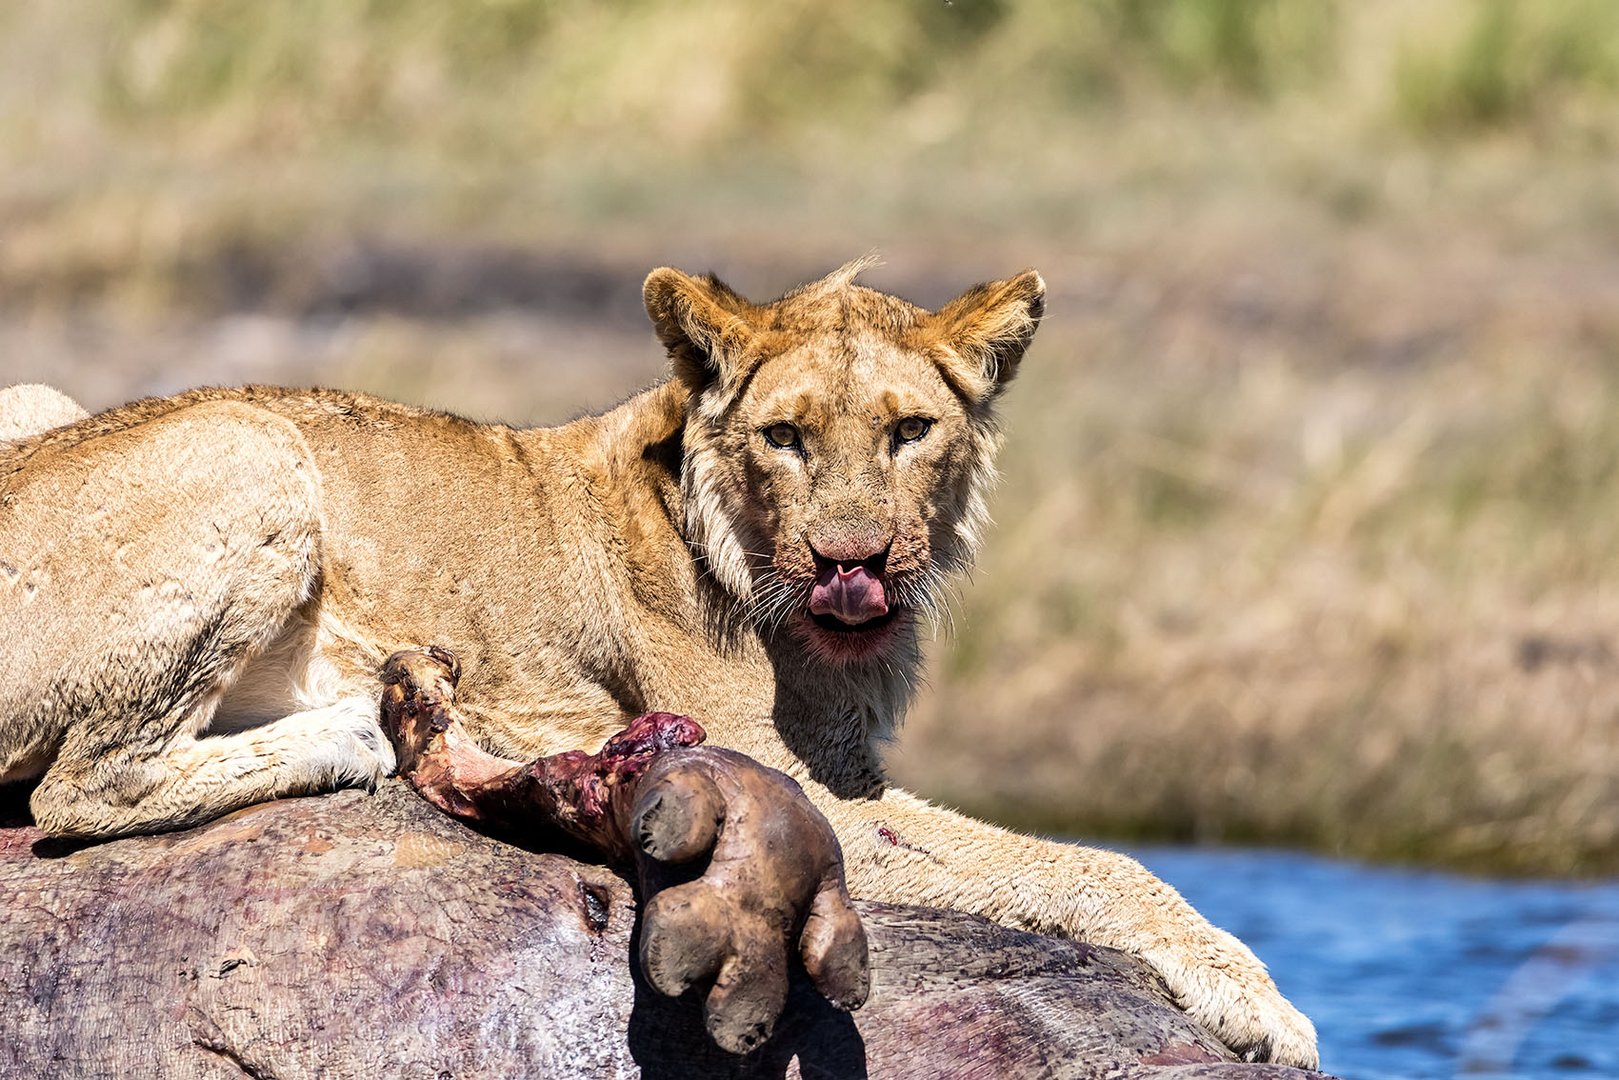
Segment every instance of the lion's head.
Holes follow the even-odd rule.
[[[788,628],[824,660],[845,663],[878,658],[909,634],[918,613],[936,609],[948,574],[968,567],[987,516],[985,501],[999,439],[992,406],[1015,373],[1043,312],[1044,283],[1034,271],[971,289],[935,313],[853,282],[869,264],[864,259],[767,304],[752,304],[712,276],[695,278],[669,268],[656,269],[645,282],[645,302],[679,377],[690,389],[682,475],[687,539],[721,585],[742,600],[765,632]]]

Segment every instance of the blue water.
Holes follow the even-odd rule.
[[[1325,1070],[1353,1080],[1467,1077],[1619,1078],[1619,881],[1583,884],[1491,880],[1369,866],[1296,854],[1266,851],[1147,848],[1132,852],[1214,921],[1247,942],[1268,965],[1284,993],[1316,1022]]]

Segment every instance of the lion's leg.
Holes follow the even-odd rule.
[[[333,705],[300,712],[239,733],[215,736],[181,733],[154,754],[147,748],[122,748],[100,755],[85,752],[83,741],[73,739],[33,793],[32,804],[37,824],[49,834],[66,836],[105,837],[178,828],[202,823],[244,806],[288,796],[319,793],[354,786],[371,787],[392,768],[392,751],[376,722],[376,702],[370,694],[345,699]]]
[[[807,792],[833,825],[843,849],[851,894],[861,899],[935,906],[982,915],[1006,925],[1062,934],[1138,955],[1157,969],[1184,1009],[1238,1052],[1252,1058],[1313,1067],[1317,1060],[1314,1027],[1278,991],[1262,963],[1236,938],[1209,923],[1173,889],[1127,855],[1021,835],[930,804],[895,788],[871,800],[839,799],[819,784],[805,783]]]
[[[373,702],[360,697],[233,735],[203,735],[224,692],[249,662],[280,636],[317,590],[320,516],[319,481],[308,447],[292,424],[242,402],[217,401],[191,405],[108,432],[26,446],[0,479],[0,658],[0,779],[46,773],[31,799],[37,822],[52,833],[106,836],[196,823],[259,799],[374,780],[392,768],[392,752],[375,725]]]

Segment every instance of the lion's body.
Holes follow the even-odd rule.
[[[295,430],[319,487],[315,509],[320,521],[316,596],[290,613],[258,656],[247,658],[219,701],[214,727],[235,728],[360,693],[374,698],[380,661],[396,649],[429,642],[452,642],[465,667],[459,702],[479,715],[481,741],[511,757],[598,745],[630,716],[668,706],[702,717],[711,737],[789,771],[803,771],[774,733],[776,675],[756,635],[703,633],[712,616],[699,598],[700,569],[676,528],[679,487],[645,452],[678,435],[685,396],[668,383],[608,413],[556,429],[517,431],[347,393],[256,388],[199,391],[125,406],[18,447],[31,474],[51,474],[53,458],[74,459],[78,446],[138,429],[149,435],[222,404],[235,408],[234,422]],[[146,532],[120,517],[83,539],[128,570],[118,588],[97,589],[97,597],[118,596],[168,575],[175,552],[165,529]],[[810,684],[782,689],[824,711],[862,714],[874,736],[896,702],[874,701],[893,681],[850,669],[805,667]],[[63,732],[48,724],[29,732],[13,722],[0,729],[0,759],[41,760]],[[205,450],[201,464],[231,486],[234,461]],[[166,483],[151,505],[158,524],[172,511],[172,488]],[[862,776],[839,776],[844,789],[875,777],[873,759]],[[47,565],[35,569],[66,585],[64,570]],[[91,508],[60,505],[60,513],[85,519]],[[843,725],[817,716],[808,725],[827,731]],[[170,471],[175,459],[167,455],[153,465]],[[32,489],[18,486],[17,511]],[[54,483],[40,494],[61,499]]]
[[[374,781],[394,766],[375,724],[379,662],[396,649],[442,643],[463,660],[459,700],[480,743],[511,758],[596,746],[638,712],[669,709],[698,717],[711,739],[795,776],[838,833],[855,896],[957,908],[1128,949],[1153,961],[1191,1012],[1234,1045],[1303,1064],[1314,1062],[1314,1032],[1276,991],[1258,961],[1135,863],[1116,855],[1022,837],[935,807],[885,785],[879,753],[900,719],[918,672],[917,619],[945,573],[970,561],[997,438],[990,407],[1038,319],[1038,280],[1032,274],[968,296],[935,316],[851,284],[852,271],[770,307],[753,307],[720,286],[661,271],[648,282],[648,305],[675,362],[676,377],[607,413],[556,429],[517,431],[334,391],[206,390],[127,406],[0,447],[0,616],[11,629],[0,649],[0,780],[43,774],[33,807],[46,830],[102,836],[202,821],[255,800]],[[883,614],[852,630],[839,619],[860,602]],[[927,417],[916,440],[894,435],[899,417]]]

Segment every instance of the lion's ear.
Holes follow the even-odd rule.
[[[950,367],[967,391],[977,398],[992,396],[1015,376],[1021,359],[1033,337],[1044,312],[1045,285],[1039,273],[1029,270],[1012,278],[975,286],[939,310],[935,318],[939,333],[953,354]]]
[[[751,342],[754,334],[746,319],[750,304],[713,275],[693,277],[673,268],[661,267],[649,273],[643,288],[644,303],[658,336],[668,352],[677,375],[698,390],[718,378],[723,384],[731,381],[738,359]]]

